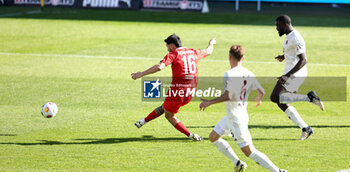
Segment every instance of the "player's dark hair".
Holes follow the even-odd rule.
[[[173,44],[177,47],[182,47],[182,45],[180,37],[175,34],[173,34],[171,35],[164,40],[164,42],[166,42],[168,44]]]
[[[229,52],[232,58],[233,58],[239,61],[243,58],[244,54],[244,48],[240,45],[232,45]]]
[[[291,18],[287,15],[282,15],[278,17],[277,16],[276,21],[278,21],[280,23],[291,25]]]

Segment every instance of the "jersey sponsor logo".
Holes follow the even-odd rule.
[[[190,10],[201,10],[203,6],[203,2],[201,1],[197,1],[179,0],[143,0],[144,9],[145,8],[166,8],[171,9]]]
[[[116,8],[120,7],[120,3],[122,3],[126,4],[128,8],[131,8],[131,0],[84,0],[83,3],[83,7],[87,7],[108,8]]]
[[[161,81],[159,81],[159,79],[155,81],[143,81],[143,98],[161,98]]]
[[[178,54],[182,55],[186,54],[187,55],[194,55],[195,54],[193,50],[187,50],[185,51],[178,51]],[[185,1],[187,2],[189,1]],[[182,0],[182,2],[183,2],[183,1]],[[188,4],[189,3],[187,3],[187,4]]]
[[[44,0],[44,4],[46,5],[59,6],[73,6],[74,4],[74,0]],[[19,5],[37,5],[41,4],[41,0],[14,0],[14,4]]]

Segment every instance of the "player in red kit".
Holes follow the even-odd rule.
[[[202,50],[198,49],[194,49],[182,47],[181,39],[175,34],[171,34],[168,38],[164,40],[167,48],[169,52],[160,63],[153,66],[143,72],[132,73],[131,75],[134,80],[142,77],[159,71],[171,64],[172,70],[172,82],[167,94],[167,96],[163,104],[151,112],[147,117],[136,122],[135,125],[136,127],[141,128],[145,124],[150,121],[160,116],[165,112],[165,117],[176,129],[184,134],[194,141],[201,141],[202,137],[196,134],[191,133],[181,122],[175,115],[179,110],[183,106],[189,103],[192,99],[191,94],[187,95],[187,91],[197,87],[198,73],[197,64],[199,60],[209,55],[213,52],[214,46],[216,43],[216,39],[214,38],[211,39],[207,48]]]

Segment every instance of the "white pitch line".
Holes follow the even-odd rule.
[[[0,52],[0,55],[14,56],[16,55],[35,56],[54,57],[66,57],[85,58],[104,59],[120,59],[133,60],[137,59],[144,60],[158,60],[161,58],[142,57],[131,57],[111,56],[101,56],[89,55],[69,54],[45,54],[25,53],[12,53]],[[346,67],[350,67],[350,65],[346,64],[330,64],[312,63],[308,63],[308,65],[319,66],[327,66]],[[246,63],[268,64],[279,64],[279,62],[258,61],[246,61]],[[204,59],[203,62],[228,62],[228,60],[220,60],[208,59]]]
[[[350,172],[350,167],[349,169],[340,170],[337,172]]]
[[[262,61],[244,61],[247,63],[254,63],[269,64],[278,64],[278,62],[274,62]],[[204,62],[227,62],[228,64],[228,59],[226,60],[217,60],[207,59],[203,59]]]
[[[33,10],[35,11],[29,11],[25,13],[27,14],[38,14],[42,12],[41,10]]]

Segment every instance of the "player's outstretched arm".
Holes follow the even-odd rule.
[[[153,66],[143,72],[132,73],[132,75],[131,73],[132,79],[136,80],[137,79],[150,74],[157,72],[163,69],[166,65],[162,62],[160,62],[160,63]]]
[[[226,101],[230,100],[229,91],[226,90],[221,96],[210,100],[203,99],[201,98],[202,101],[200,105],[200,110],[203,110],[204,111],[206,107],[210,106],[210,105]]]
[[[216,43],[216,38],[212,38],[209,42],[209,44],[207,48],[205,49],[208,55],[212,54],[213,50],[214,50],[214,46]]]

